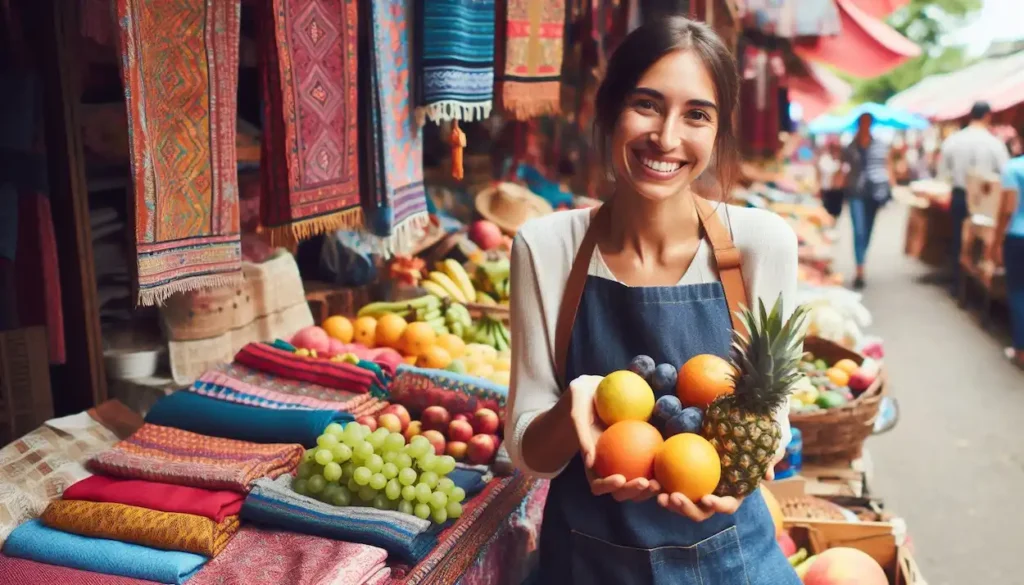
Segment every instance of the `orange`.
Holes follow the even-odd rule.
[[[456,359],[463,357],[466,349],[466,344],[461,338],[456,335],[450,333],[446,333],[438,337],[437,342],[436,340],[437,345],[445,349],[450,354],[451,358]]]
[[[352,322],[344,316],[336,315],[325,319],[321,326],[331,338],[336,339],[345,344],[353,342],[354,328]]]
[[[717,356],[710,354],[700,354],[687,361],[680,369],[677,381],[677,395],[685,406],[694,406],[705,409],[718,397],[725,394],[731,394],[734,390],[734,378],[735,370],[729,362]]]
[[[427,348],[423,353],[419,355],[417,360],[416,365],[420,367],[438,369],[444,369],[451,363],[452,359],[451,355],[442,347],[438,345],[434,345]]]
[[[437,337],[435,331],[429,324],[422,322],[413,322],[407,326],[402,337],[404,348],[408,355],[415,356],[419,356],[425,353],[427,349],[434,345]]]
[[[784,517],[782,509],[778,501],[772,492],[763,485],[759,485],[761,492],[771,516],[776,529],[776,539],[783,532],[784,526]]]
[[[411,365],[415,365],[417,360],[417,356],[404,356],[403,361],[408,364]]]
[[[663,442],[660,432],[646,421],[625,420],[614,424],[602,433],[596,444],[594,466],[595,471],[601,478],[617,474],[624,476],[627,481],[641,477],[648,478],[652,477],[654,459]]]
[[[859,365],[854,360],[850,359],[842,359],[834,364],[833,368],[835,368],[844,371],[846,374],[851,375],[859,369]]]
[[[848,373],[843,370],[836,367],[832,367],[826,371],[826,377],[834,384],[841,387],[848,385],[850,377]]]
[[[376,345],[391,348],[397,348],[402,338],[402,336],[407,326],[407,322],[399,315],[389,313],[378,318],[376,328]]]
[[[372,317],[367,316],[358,318],[354,324],[354,331],[353,340],[358,343],[368,348],[373,348],[376,344],[376,333],[377,321]]]
[[[695,434],[684,433],[670,437],[657,452],[654,461],[654,475],[665,493],[680,493],[695,502],[705,496],[713,493],[717,486],[721,477],[721,464],[718,452],[706,439]]]

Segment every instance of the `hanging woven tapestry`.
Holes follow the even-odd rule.
[[[560,86],[565,28],[565,0],[501,0],[505,12],[500,15],[505,32],[498,37],[504,39],[499,56],[503,64],[496,92],[503,113],[514,119],[523,120],[560,111]]]
[[[418,104],[430,120],[437,122],[445,120],[480,121],[490,116],[494,88],[495,0],[418,0],[416,7],[418,71],[421,75]]]
[[[262,226],[274,244],[287,244],[322,233],[362,225],[358,160],[357,64],[358,14],[356,0],[268,0],[260,43],[260,61],[264,92],[264,131],[261,156],[262,192]]]
[[[410,29],[411,2],[407,0],[373,0],[367,21],[372,34],[368,39],[369,67],[366,84],[370,89],[365,101],[367,131],[365,141],[368,154],[366,197],[365,205],[370,216],[368,223],[372,232],[383,239],[385,251],[400,253],[407,251],[414,243],[421,227],[429,221],[423,178],[423,140],[413,114],[411,66],[412,48]]]
[[[241,259],[235,139],[239,53],[239,3],[228,0],[115,0],[120,29],[121,70],[126,97],[133,178],[139,304],[159,304],[171,294],[205,287],[228,286],[241,278]]]

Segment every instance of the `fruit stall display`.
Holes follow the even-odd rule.
[[[769,313],[761,302],[759,317],[748,311],[742,316],[749,335],[734,334],[734,350],[731,362],[710,354],[694,356],[679,368],[671,364],[656,365],[651,356],[636,356],[626,369],[611,373],[600,382],[594,396],[596,415],[607,428],[595,446],[595,471],[602,477],[621,474],[627,481],[638,477],[655,478],[667,493],[681,493],[694,502],[709,494],[740,497],[750,494],[767,474],[782,434],[772,415],[787,399],[789,389],[800,374],[802,330],[807,311],[798,308],[788,320],[782,320],[781,298]]]

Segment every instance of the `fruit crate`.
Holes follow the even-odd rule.
[[[861,457],[864,443],[873,432],[875,421],[879,414],[881,400],[886,391],[886,372],[883,364],[874,382],[862,393],[853,400],[841,406],[820,411],[802,413],[790,412],[790,424],[801,430],[803,443],[802,456],[808,462],[818,464],[830,464],[853,461]],[[805,339],[804,349],[832,365],[842,359],[851,359],[859,365],[863,363],[864,356],[826,339],[810,336]]]
[[[818,554],[831,548],[844,547],[857,549],[869,555],[883,568],[891,585],[927,585],[912,554],[911,547],[906,544],[899,544],[892,524],[881,522],[865,522],[857,523],[834,521],[806,521],[786,519],[784,524],[797,547],[807,549],[810,554]]]

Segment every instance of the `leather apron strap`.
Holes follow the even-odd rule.
[[[590,224],[573,261],[562,299],[556,324],[555,339],[555,361],[556,375],[563,379],[566,374],[568,351],[573,327],[588,275],[590,262],[596,247],[598,233],[608,220],[610,207],[605,204],[592,211]],[[742,256],[734,245],[728,230],[718,217],[713,205],[706,200],[695,198],[697,211],[705,236],[713,250],[716,264],[734,329],[743,331],[744,327],[738,315],[743,306],[749,306],[747,293],[742,274]],[[562,380],[564,386],[568,380]]]

